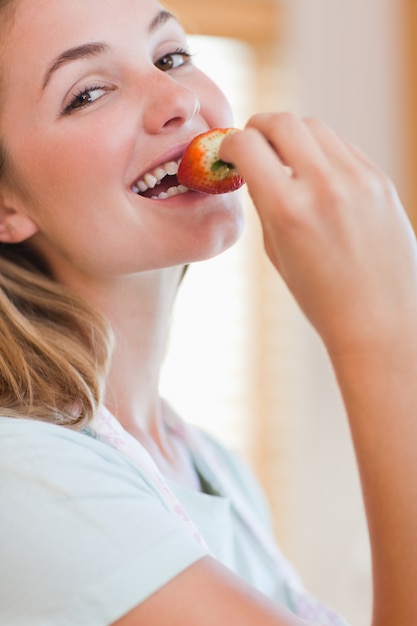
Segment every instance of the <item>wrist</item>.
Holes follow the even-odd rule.
[[[346,359],[373,359],[386,358],[390,355],[417,350],[417,301],[400,307],[395,302],[390,305],[373,309],[365,306],[351,307],[328,323],[320,334],[332,361]]]

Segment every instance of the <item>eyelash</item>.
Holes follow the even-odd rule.
[[[69,115],[88,106],[94,102],[84,101],[83,103],[83,98],[86,98],[91,93],[95,91],[99,91],[108,92],[112,90],[112,88],[97,84],[91,84],[93,85],[81,89],[73,94],[71,100],[61,111],[61,115]]]
[[[178,56],[182,57],[183,63],[179,67],[187,64],[191,59],[193,55],[189,50],[183,48],[179,48],[174,51],[162,56],[162,57],[155,62],[155,66],[158,67],[157,64],[166,59]],[[169,71],[169,69],[177,69],[174,67],[172,68],[168,68],[165,70],[160,71]]]
[[[69,115],[79,110],[83,109],[94,103],[94,101],[83,101],[83,98],[87,98],[90,93],[97,91],[109,92],[113,90],[113,88],[109,86],[105,86],[98,84],[93,84],[74,93],[69,103],[63,107],[60,113],[62,115]],[[193,55],[187,50],[183,48],[179,48],[174,51],[164,55],[156,61],[154,65],[159,69],[166,72],[172,70],[174,70],[187,64]],[[172,59],[177,56],[182,57],[183,61],[180,65],[168,67],[165,70],[157,65],[169,59]],[[97,100],[101,98],[101,95]]]

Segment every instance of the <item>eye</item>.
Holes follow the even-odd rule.
[[[160,70],[166,72],[177,68],[187,64],[192,56],[190,52],[184,49],[179,49],[174,52],[169,53],[165,55],[159,59],[155,62],[155,67]]]
[[[111,90],[111,88],[97,85],[90,86],[92,87],[85,88],[74,94],[71,100],[64,108],[61,112],[63,114],[69,114],[77,110],[84,108],[98,100]]]

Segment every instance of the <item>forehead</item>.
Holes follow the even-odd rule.
[[[8,91],[7,86],[23,83],[27,89],[39,87],[43,74],[54,58],[58,57],[64,51],[91,42],[100,41],[108,42],[110,49],[114,43],[116,48],[120,43],[137,46],[147,41],[148,27],[152,20],[163,8],[157,0],[17,0],[13,5],[13,18],[1,33],[2,47],[1,45],[0,71],[3,94]]]
[[[26,60],[35,59],[81,42],[92,40],[98,37],[111,39],[123,30],[133,32],[139,37],[152,15],[164,8],[155,0],[17,0],[14,4],[13,19],[7,25],[1,38],[4,43],[2,52],[7,56],[11,54],[25,56]]]

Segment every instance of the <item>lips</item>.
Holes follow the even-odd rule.
[[[158,166],[140,177],[131,187],[132,192],[138,195],[153,199],[161,200],[165,199],[188,192],[188,188],[178,183],[177,175],[181,159],[168,161]]]

